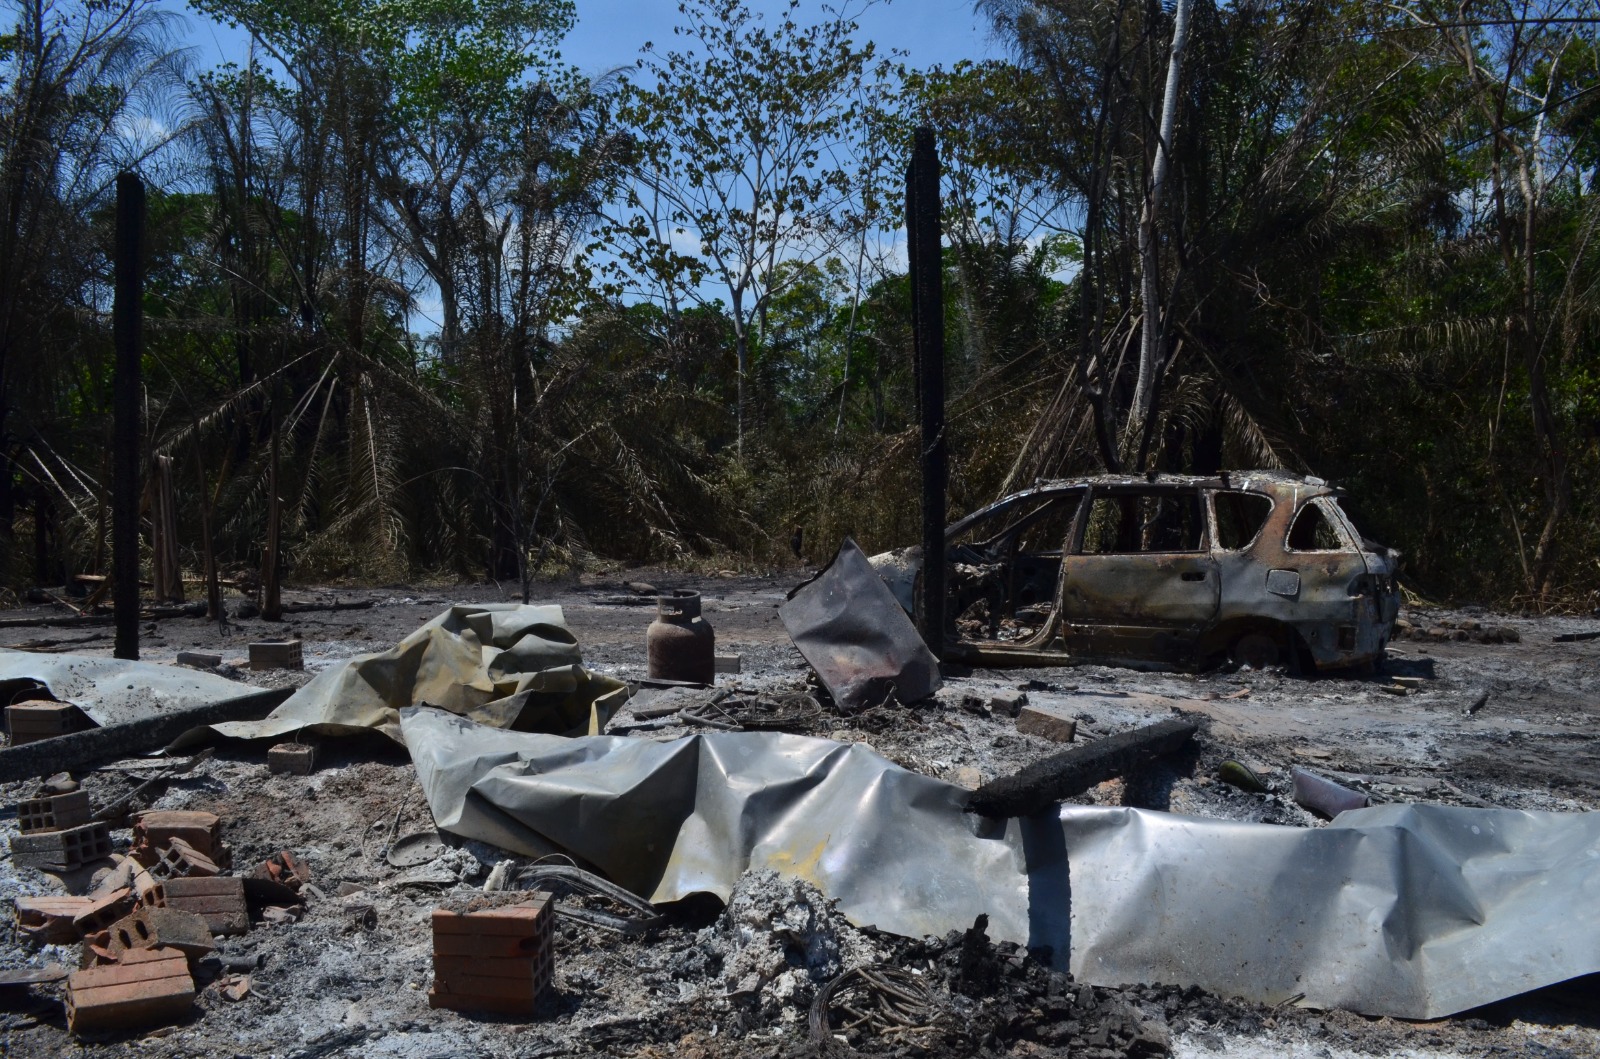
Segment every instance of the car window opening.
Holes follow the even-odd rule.
[[[1346,551],[1345,542],[1317,503],[1313,501],[1306,504],[1295,518],[1288,536],[1287,547],[1294,551]]]
[[[1126,554],[1200,551],[1203,540],[1203,520],[1199,494],[1164,491],[1096,497],[1091,507],[1082,548],[1082,554]]]
[[[957,631],[962,639],[1019,642],[1031,639],[1052,616],[1063,550],[1081,501],[1081,491],[1006,510],[980,520],[960,535],[948,552],[951,612],[955,614]]]
[[[1242,550],[1255,540],[1271,512],[1273,505],[1270,498],[1262,494],[1237,491],[1225,491],[1215,494],[1214,501],[1219,548],[1227,550]]]

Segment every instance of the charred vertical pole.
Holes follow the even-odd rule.
[[[907,177],[907,225],[916,368],[921,428],[923,559],[918,613],[921,634],[933,653],[943,656],[945,642],[946,576],[945,552],[946,494],[948,467],[945,427],[945,364],[940,171],[933,130],[925,126],[916,130],[912,158]]]
[[[140,491],[141,386],[143,257],[146,188],[135,173],[122,172],[117,179],[114,263],[113,342],[114,346],[113,471],[113,555],[115,634],[114,653],[116,658],[137,660],[139,656],[139,541],[138,526]]]

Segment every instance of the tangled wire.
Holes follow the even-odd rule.
[[[912,974],[894,967],[864,967],[849,970],[830,981],[819,990],[810,1008],[808,1024],[811,1041],[822,1055],[848,1054],[848,1046],[842,1046],[835,1035],[866,1028],[878,1036],[890,1038],[932,1029],[935,1010],[930,993]],[[845,1018],[835,1029],[835,1010]]]

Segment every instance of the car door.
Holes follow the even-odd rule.
[[[1063,635],[1071,652],[1103,657],[1182,663],[1192,660],[1196,636],[1215,620],[1219,598],[1218,565],[1208,546],[1208,521],[1200,490],[1185,485],[1103,486],[1094,489],[1070,554],[1064,558],[1060,608]]]

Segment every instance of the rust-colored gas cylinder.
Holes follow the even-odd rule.
[[[653,679],[712,685],[715,679],[715,632],[702,616],[700,593],[687,590],[676,590],[657,597],[658,616],[647,629],[648,676]]]

